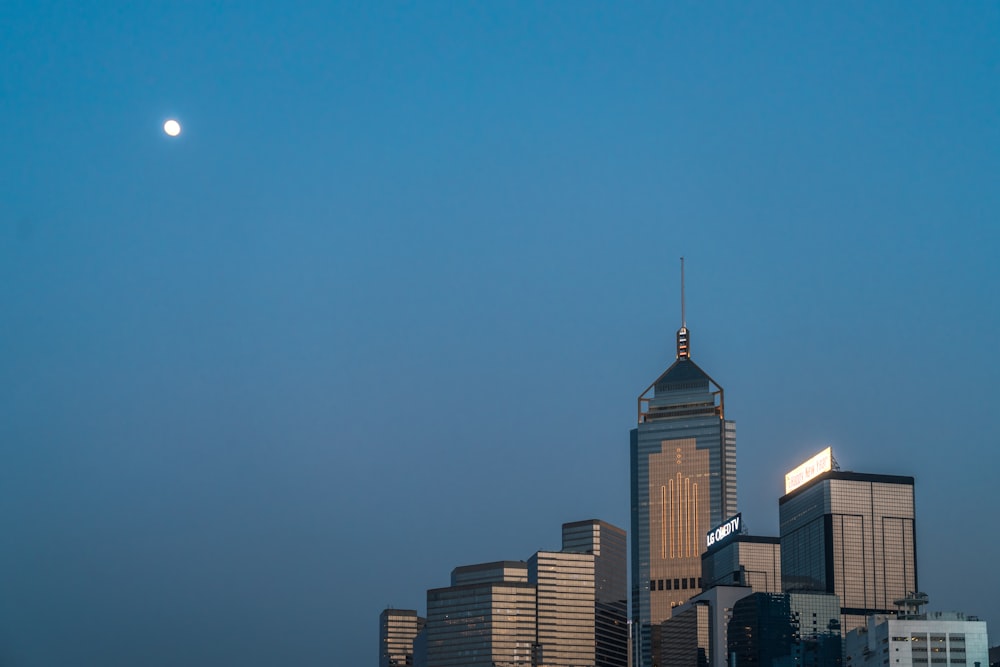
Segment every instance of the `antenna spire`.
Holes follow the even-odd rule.
[[[681,271],[681,317],[682,321],[681,326],[677,333],[677,359],[686,359],[690,357],[690,350],[689,333],[686,327],[685,296],[684,257],[680,257]]]
[[[684,257],[680,256],[681,278],[681,306],[682,328],[686,328],[685,305],[685,290],[684,267]]]

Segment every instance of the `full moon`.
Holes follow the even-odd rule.
[[[165,122],[163,128],[165,133],[169,136],[174,137],[179,135],[181,131],[181,127],[178,121],[171,119]]]

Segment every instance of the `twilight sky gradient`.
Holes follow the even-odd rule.
[[[996,572],[1000,298],[1000,7],[995,2],[769,3],[128,3],[6,0],[0,11],[0,666],[374,665],[377,655],[377,616],[386,605],[425,609],[425,589],[446,585],[452,567],[558,548],[560,523],[595,517],[628,527],[628,439],[638,394],[673,360],[673,334],[679,324],[678,256],[686,256],[692,357],[726,389],[727,415],[737,421],[740,508],[752,533],[775,534],[784,473],[829,443],[844,469],[916,476],[919,579],[934,609],[959,609],[986,618],[998,643],[1000,611]],[[161,130],[171,116],[185,127],[175,140]]]

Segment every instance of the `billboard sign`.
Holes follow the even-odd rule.
[[[832,450],[830,446],[823,450],[796,468],[785,475],[785,494],[789,493],[793,490],[801,486],[817,476],[832,469]]]
[[[709,549],[734,535],[739,534],[741,527],[741,513],[738,513],[719,526],[708,532],[706,538],[706,545]]]

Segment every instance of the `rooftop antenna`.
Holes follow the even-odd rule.
[[[690,357],[689,340],[689,334],[686,327],[685,296],[684,261],[684,256],[680,257],[681,273],[681,308],[682,324],[677,333],[677,360],[686,359]]]

